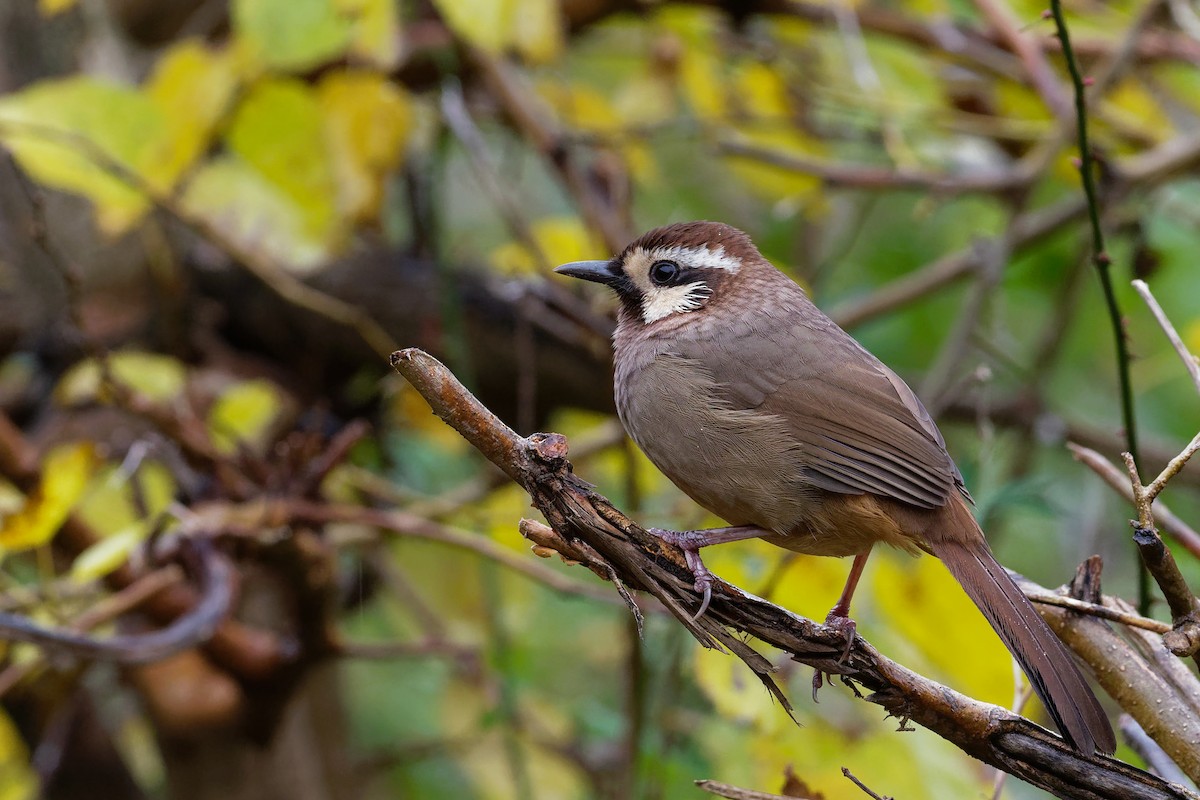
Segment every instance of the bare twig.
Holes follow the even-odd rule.
[[[1111,487],[1132,503],[1134,498],[1128,474],[1120,470],[1102,455],[1094,450],[1068,441],[1067,446],[1075,458],[1090,468]],[[1200,558],[1200,534],[1171,512],[1160,501],[1156,508],[1155,515],[1164,530],[1176,541],[1196,557]]]
[[[1190,352],[1180,336],[1153,295],[1148,285],[1143,280],[1133,280],[1132,285],[1148,306],[1159,325],[1183,362],[1198,392],[1200,392],[1200,360]]]
[[[743,660],[771,688],[770,663],[747,646],[741,637],[748,634],[823,672],[846,676],[871,692],[865,699],[881,705],[893,715],[927,727],[975,757],[1063,797],[1197,798],[1190,790],[1168,784],[1137,769],[1100,755],[1085,757],[1048,732],[1006,710],[975,701],[908,670],[885,657],[858,637],[844,659],[845,639],[836,632],[722,583],[715,588],[712,604],[706,616],[693,621],[690,608],[695,604],[693,581],[680,552],[647,533],[571,472],[564,438],[550,433],[521,438],[501,423],[464,389],[440,363],[421,351],[412,349],[393,354],[392,365],[420,391],[438,414],[526,489],[551,525],[553,538],[543,543],[594,568],[612,569],[631,589],[650,592],[704,645],[725,647]]]
[[[792,798],[781,795],[742,788],[733,785],[711,780],[696,780],[695,785],[702,790],[727,800],[796,800]]]
[[[1200,776],[1200,752],[1195,745],[1195,721],[1200,710],[1200,682],[1186,666],[1164,648],[1161,635],[1130,626],[1119,632],[1102,620],[1051,606],[1039,605],[1038,611],[1058,636],[1089,665],[1103,689],[1126,711],[1135,717],[1160,746],[1194,779]],[[1134,608],[1116,596],[1099,596],[1097,587],[1099,558],[1086,561],[1073,584],[1079,584],[1081,575],[1092,586],[1085,598],[1127,613],[1134,613]],[[1027,589],[1027,582],[1018,578],[1018,584]]]
[[[1034,604],[1050,605],[1071,610],[1087,615],[1158,633],[1165,633],[1171,630],[1171,626],[1163,622],[1111,607],[1082,601],[1069,596],[1042,591],[1030,583],[1024,583],[1020,586],[1026,595]]]
[[[508,64],[500,58],[473,47],[469,47],[473,59],[481,71],[484,82],[502,106],[516,128],[549,163],[579,207],[582,215],[592,229],[600,234],[606,246],[613,252],[618,252],[632,237],[629,227],[597,187],[567,148],[565,139],[535,98]]]
[[[852,774],[848,768],[842,766],[841,770],[843,775],[874,800],[894,800],[888,796],[882,796],[878,794],[865,785],[862,781]]]
[[[101,641],[77,632],[47,629],[20,615],[0,613],[0,639],[25,642],[66,653],[79,658],[102,660],[125,664],[140,664],[160,660],[170,655],[206,642],[228,612],[232,601],[234,577],[232,567],[226,558],[201,538],[187,543],[185,552],[193,552],[197,577],[202,587],[201,600],[190,612],[180,617],[167,627],[151,633],[114,636]],[[160,585],[155,587],[155,594],[164,587]]]
[[[1037,37],[1028,35],[1022,23],[1016,19],[1009,5],[995,0],[974,0],[976,5],[998,33],[999,37],[1009,49],[1017,55],[1021,62],[1030,82],[1055,117],[1063,119],[1069,115],[1068,100],[1051,67],[1045,52],[1037,43]],[[1064,52],[1070,45],[1064,40]]]
[[[717,151],[724,155],[753,159],[783,169],[816,177],[831,188],[850,188],[872,190],[898,190],[925,189],[940,194],[950,195],[972,193],[998,193],[1024,187],[1036,176],[1029,171],[1020,167],[1006,170],[994,170],[977,173],[940,173],[910,168],[893,168],[885,166],[861,165],[821,160],[783,152],[752,143],[731,139],[723,139],[716,144]]]
[[[455,528],[403,511],[377,509],[288,498],[236,504],[211,503],[197,508],[192,516],[185,520],[184,531],[215,530],[237,536],[254,537],[283,525],[349,523],[371,527],[405,536],[433,541],[478,554],[534,580],[559,593],[583,597],[610,605],[621,605],[620,601],[597,587],[583,584],[476,533]]]

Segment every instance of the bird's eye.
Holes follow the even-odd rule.
[[[654,263],[650,270],[650,275],[651,279],[655,284],[660,286],[668,284],[679,274],[680,270],[679,266],[674,262],[666,260],[661,260]]]

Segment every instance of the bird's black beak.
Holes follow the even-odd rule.
[[[599,260],[593,261],[581,261],[566,263],[556,268],[553,272],[576,278],[611,286],[621,278],[610,269],[610,262]]]

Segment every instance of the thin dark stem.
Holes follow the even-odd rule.
[[[1063,14],[1061,0],[1051,0],[1051,10],[1062,46],[1063,56],[1073,84],[1078,146],[1080,153],[1080,169],[1091,230],[1093,254],[1092,259],[1101,283],[1115,341],[1122,406],[1122,414],[1127,450],[1133,457],[1136,464],[1140,465],[1128,343],[1111,276],[1111,259],[1106,250],[1100,219],[1099,201],[1094,177],[1095,165],[1088,138],[1085,84],[1072,48],[1067,25]],[[1138,588],[1138,608],[1141,615],[1149,614],[1150,586],[1148,573],[1144,569],[1139,571]]]

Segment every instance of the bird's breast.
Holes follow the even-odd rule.
[[[619,415],[627,431],[650,460],[674,483],[699,504],[732,524],[752,524],[783,533],[794,530],[803,518],[805,496],[810,494],[799,450],[780,418],[751,409],[737,409],[718,399],[715,380],[702,362],[663,352],[644,342],[617,351],[615,393]]]

